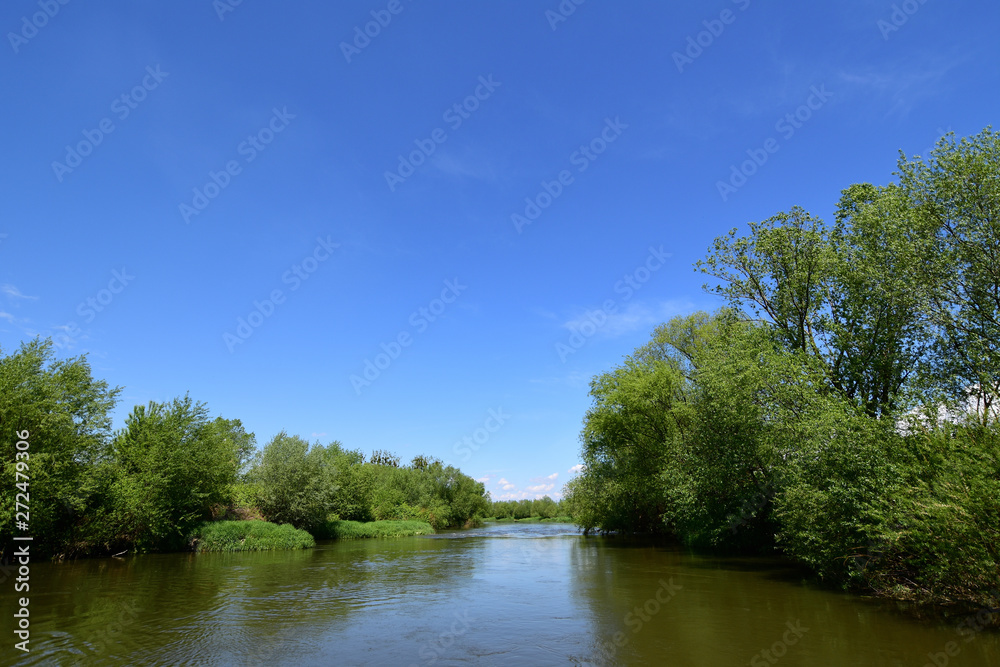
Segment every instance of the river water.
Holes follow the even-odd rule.
[[[762,665],[825,667],[953,665],[971,667],[1000,665],[1000,635],[960,626],[965,617],[918,621],[895,608],[804,584],[799,574],[777,560],[705,558],[646,542],[580,535],[573,526],[558,524],[493,524],[481,529],[412,538],[321,543],[313,550],[238,554],[171,554],[32,565],[30,602],[32,649],[26,657],[13,649],[10,631],[0,652],[0,664],[63,665],[528,665],[676,665],[680,667]]]

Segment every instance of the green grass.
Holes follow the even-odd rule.
[[[434,534],[434,528],[428,523],[422,521],[408,520],[404,521],[396,520],[387,520],[361,523],[354,521],[339,520],[335,521],[329,521],[320,529],[315,532],[316,536],[322,539],[353,539],[390,538]]]
[[[310,548],[315,546],[315,540],[308,532],[296,529],[289,524],[278,525],[270,522],[255,520],[245,521],[223,521],[202,523],[189,537],[189,542],[196,552],[228,552]]]

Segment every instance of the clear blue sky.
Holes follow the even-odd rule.
[[[0,11],[0,116],[3,138],[0,156],[0,345],[7,354],[32,335],[59,336],[61,357],[87,353],[97,376],[124,387],[116,427],[135,404],[190,394],[217,414],[241,419],[262,445],[280,430],[353,448],[437,456],[486,481],[495,498],[557,494],[576,463],[591,376],[616,365],[669,316],[718,307],[692,268],[717,234],[797,205],[829,219],[841,190],[854,182],[890,182],[899,150],[923,154],[944,129],[968,136],[995,122],[1000,103],[1000,5],[982,0],[794,2],[597,2],[548,1],[480,3],[411,0],[358,2],[100,1],[11,0]]]

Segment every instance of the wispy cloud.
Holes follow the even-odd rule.
[[[884,116],[888,117],[897,114],[905,116],[924,100],[936,98],[946,94],[950,85],[948,76],[952,70],[964,63],[968,58],[963,56],[959,58],[938,58],[930,62],[887,64],[881,69],[866,68],[852,71],[840,70],[836,78],[842,83],[854,89],[857,93],[883,99],[892,104]]]
[[[613,338],[638,331],[649,331],[675,316],[695,310],[694,304],[686,301],[668,300],[653,305],[637,301],[630,302],[618,308],[615,313],[603,313],[607,318],[603,325],[598,327],[594,337]],[[563,323],[562,327],[571,330],[579,330],[594,327],[596,321],[601,321],[600,317],[595,318],[595,311],[585,310]]]
[[[9,284],[2,284],[0,287],[0,291],[9,296],[16,299],[23,299],[34,300],[38,298],[37,296],[31,296],[21,293],[19,289],[13,285]]]
[[[567,471],[571,474],[577,474],[583,471],[585,465],[581,464],[577,464],[572,467]]]

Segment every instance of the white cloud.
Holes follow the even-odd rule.
[[[0,291],[13,298],[29,299],[33,300],[39,297],[25,295],[15,286],[8,284],[0,285]]]
[[[14,316],[8,313],[1,311],[0,312],[0,319],[5,319],[12,322],[15,320]]]
[[[529,492],[539,494],[544,493],[550,491],[555,488],[555,484],[539,484],[537,485],[525,487],[525,490]]]
[[[554,473],[546,477],[546,479],[553,480],[553,481],[557,479],[558,475],[558,473]]]
[[[572,467],[567,471],[572,474],[577,474],[583,471],[584,467],[583,464],[577,464]]]
[[[511,490],[517,487],[504,478],[500,478],[496,484],[503,490]]]

